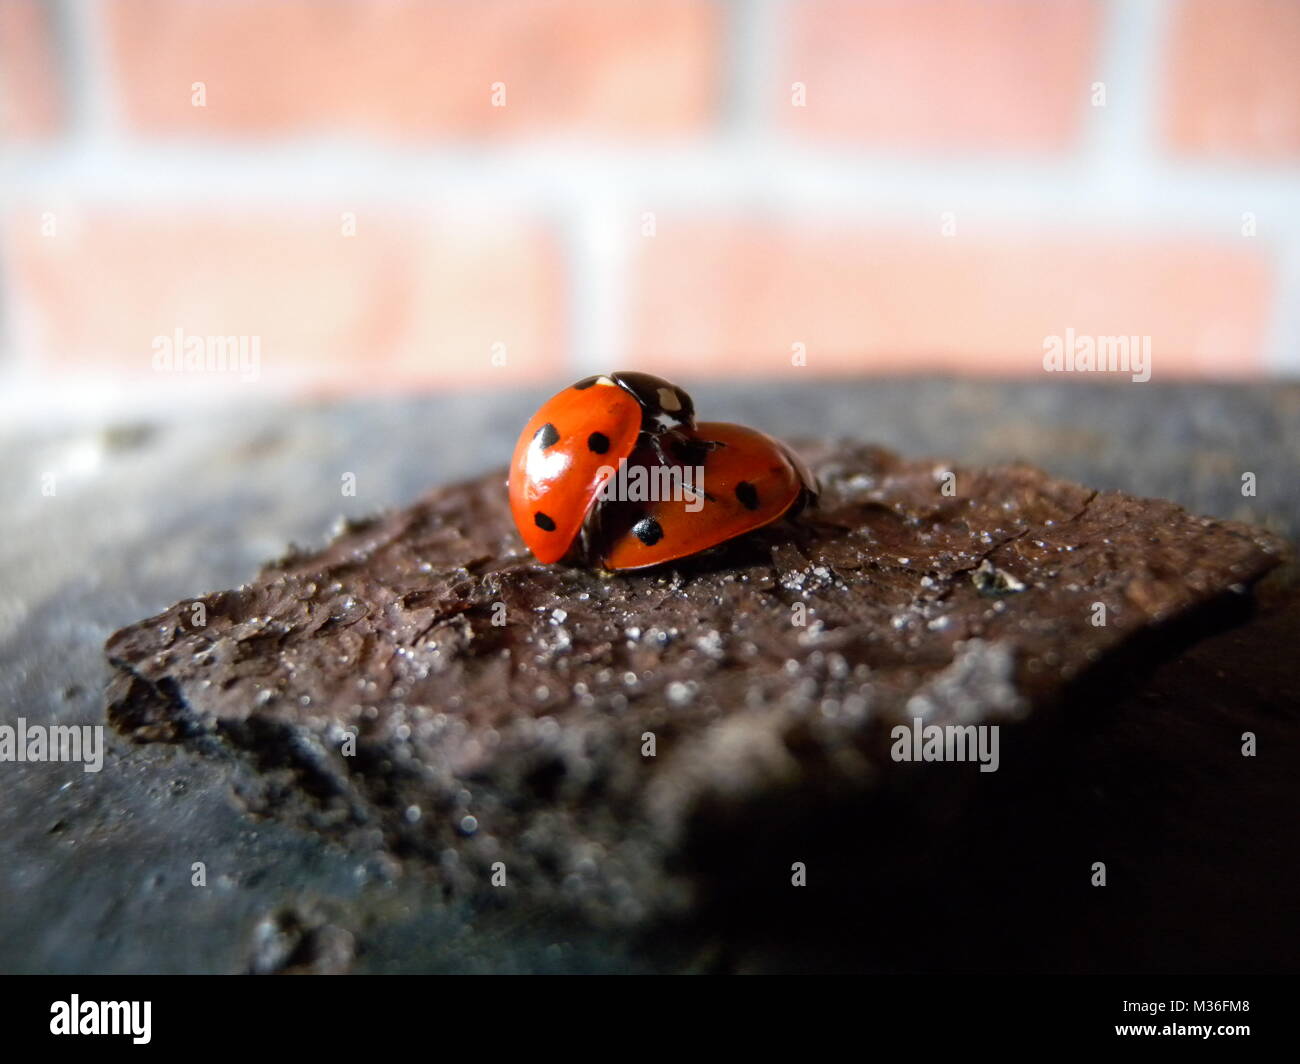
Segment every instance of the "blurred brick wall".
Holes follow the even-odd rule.
[[[228,382],[158,371],[158,337],[216,335],[258,338],[261,382],[296,393],[515,383],[630,365],[690,375],[807,373],[927,371],[1041,373],[1045,337],[1066,332],[1150,337],[1153,377],[1300,371],[1300,0],[736,0],[428,0],[63,0],[0,0],[0,296],[0,383],[126,397],[165,386],[210,392]]]

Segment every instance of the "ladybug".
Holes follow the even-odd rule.
[[[608,502],[599,514],[598,552],[604,567],[611,570],[640,569],[689,556],[799,512],[806,505],[816,501],[819,486],[806,464],[783,443],[755,429],[728,423],[701,423],[676,446],[676,457],[684,464],[697,464],[704,470],[700,492],[676,492],[677,498],[648,503]]]
[[[638,372],[618,372],[584,378],[547,401],[526,424],[516,444],[507,483],[511,512],[524,541],[538,560],[546,564],[562,559],[574,546],[602,487],[639,445],[647,449],[651,460],[666,462],[665,440],[682,438],[694,429],[694,403],[686,392],[660,377]]]

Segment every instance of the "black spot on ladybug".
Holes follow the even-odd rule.
[[[597,374],[583,379],[573,385],[574,390],[585,390],[595,385],[599,379]]]
[[[543,450],[555,444],[561,438],[554,425],[548,422],[541,427],[535,434],[534,438]]]
[[[644,517],[632,527],[632,532],[644,545],[653,546],[663,537],[663,530],[659,523],[651,517]]]
[[[548,532],[553,532],[556,528],[555,521],[545,513],[539,511],[534,514],[535,524],[541,529]]]
[[[735,494],[737,498],[745,508],[752,511],[758,509],[760,502],[757,491],[753,484],[742,480],[735,486]]]
[[[600,455],[606,453],[610,445],[610,440],[606,435],[600,432],[594,432],[589,435],[587,443],[589,450]]]

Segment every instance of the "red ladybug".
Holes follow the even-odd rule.
[[[637,371],[587,377],[549,399],[526,425],[517,442],[508,478],[508,494],[513,517],[524,541],[541,563],[557,562],[572,549],[601,488],[640,444],[646,447],[655,460],[664,461],[664,439],[694,429],[694,404],[687,393],[664,379]]]
[[[599,515],[599,555],[605,567],[612,570],[638,569],[690,556],[797,512],[808,502],[815,501],[818,489],[816,480],[801,459],[780,442],[757,430],[729,423],[700,423],[675,455],[684,464],[702,467],[703,500],[682,490],[666,502],[608,502]]]

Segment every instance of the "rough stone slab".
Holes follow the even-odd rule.
[[[1282,560],[1283,542],[1253,527],[1191,516],[1172,503],[1091,491],[1024,466],[972,469],[905,461],[876,448],[846,444],[805,448],[826,489],[819,510],[673,568],[624,576],[535,564],[517,541],[499,473],[439,490],[410,508],[349,526],[323,551],[281,559],[246,587],[186,601],[110,637],[109,720],[138,739],[207,743],[214,734],[253,756],[266,786],[247,801],[344,836],[360,835],[432,868],[456,892],[486,891],[493,862],[506,862],[510,892],[574,903],[590,915],[628,921],[689,910],[699,898],[740,891],[758,856],[788,870],[798,842],[833,820],[870,826],[866,805],[904,803],[918,825],[941,819],[990,778],[971,765],[907,765],[890,760],[890,727],[919,715],[929,723],[1003,723],[1032,736],[1071,690],[1124,651],[1142,653],[1153,634],[1225,605]],[[641,756],[645,732],[655,733],[656,757]],[[206,610],[206,626],[193,625],[195,601]],[[355,728],[356,757],[340,749]]]

